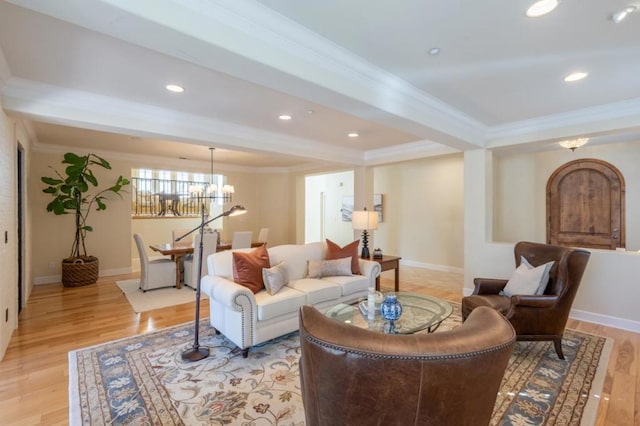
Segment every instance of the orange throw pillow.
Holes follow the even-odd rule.
[[[270,268],[270,264],[268,252],[266,248],[266,244],[263,245],[248,253],[237,252],[233,252],[233,272],[234,282],[249,288],[254,294],[259,292],[264,286],[262,271],[263,268]]]
[[[326,260],[331,260],[344,258],[351,257],[351,269],[353,274],[360,275],[361,273],[359,266],[359,258],[358,254],[359,240],[357,240],[341,248],[341,247],[330,240],[326,238],[327,247],[327,251]]]

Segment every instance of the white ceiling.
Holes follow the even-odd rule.
[[[615,0],[565,0],[549,15],[535,19],[524,17],[531,0],[469,2],[460,0],[405,0],[398,2],[363,0],[308,2],[292,0],[139,0],[11,0],[0,3],[0,45],[6,66],[1,73],[3,108],[10,114],[32,119],[39,143],[167,157],[208,160],[208,146],[218,147],[217,160],[250,167],[307,167],[313,164],[376,164],[481,147],[508,149],[549,149],[557,139],[588,135],[594,143],[640,139],[640,11],[616,25],[607,17],[630,2]],[[589,72],[587,79],[567,85],[562,78],[575,69]],[[173,81],[187,88],[183,94],[168,93],[163,87]],[[441,54],[432,57],[426,52],[433,47],[441,48]],[[286,123],[276,117],[285,112],[294,117]],[[345,135],[353,130],[361,135],[355,140]]]

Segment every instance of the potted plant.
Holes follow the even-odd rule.
[[[41,179],[47,186],[42,192],[52,195],[53,199],[47,206],[47,211],[52,212],[56,215],[73,214],[75,218],[75,234],[71,250],[70,256],[62,261],[62,282],[65,287],[75,287],[95,283],[98,278],[98,261],[96,257],[87,255],[85,243],[86,234],[94,229],[86,223],[92,210],[101,211],[107,208],[105,201],[108,193],[116,194],[122,198],[120,192],[129,184],[129,180],[120,175],[111,187],[97,191],[98,181],[93,171],[95,167],[111,170],[111,166],[106,160],[94,154],[82,156],[72,153],[66,153],[62,162],[66,167],[63,174],[50,166],[55,173],[56,177],[42,177]],[[91,189],[96,189],[95,195],[88,194]]]

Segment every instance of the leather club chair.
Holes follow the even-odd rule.
[[[432,333],[419,333],[411,335],[390,335],[345,324],[326,317],[313,307],[303,306],[300,311],[300,334],[301,348],[300,371],[301,387],[307,426],[366,425],[485,425],[489,423],[499,388],[511,353],[515,344],[515,331],[501,314],[489,308],[479,308],[472,313],[464,324],[454,330]]]
[[[543,295],[519,295],[505,296],[500,294],[509,280],[480,278],[474,278],[475,287],[473,294],[462,299],[462,310],[463,322],[471,312],[481,306],[488,306],[501,312],[511,323],[515,329],[518,341],[553,341],[556,352],[560,359],[564,359],[562,348],[562,338],[571,307],[591,253],[580,249],[523,241],[517,243],[514,248],[516,267],[520,265],[521,255],[535,268],[550,261],[555,261],[549,273],[549,281]]]

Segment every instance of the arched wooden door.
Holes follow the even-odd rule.
[[[611,249],[625,246],[625,187],[624,178],[617,168],[607,162],[595,159],[582,159],[569,162],[557,169],[550,177],[547,184],[547,243],[565,246],[575,246],[588,248]]]

